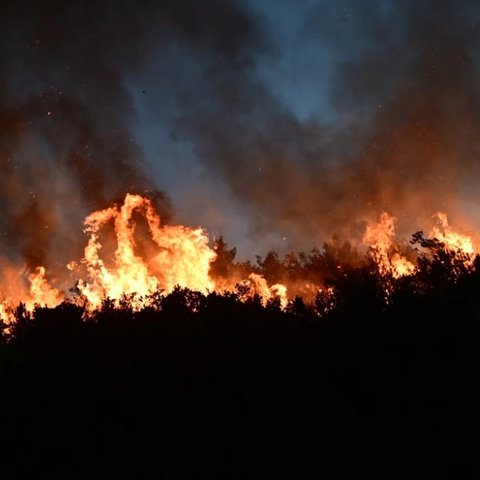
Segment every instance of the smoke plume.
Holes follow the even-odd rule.
[[[182,54],[174,60],[176,72],[165,69],[160,80],[169,78],[167,96],[173,98],[175,107],[162,115],[171,142],[188,142],[210,180],[222,186],[249,217],[250,235],[261,242],[268,238],[276,248],[285,237],[289,248],[309,247],[337,233],[349,236],[364,228],[364,222],[385,210],[398,217],[408,234],[416,230],[439,209],[462,221],[470,220],[462,214],[461,199],[477,204],[473,187],[478,179],[479,74],[477,65],[480,13],[475,1],[366,1],[310,2],[300,34],[313,39],[331,54],[332,72],[327,93],[330,115],[300,119],[258,75],[258,66],[266,59],[280,59],[282,55],[273,42],[271,22],[247,1],[72,1],[5,2],[0,22],[0,166],[0,229],[3,254],[32,267],[42,264],[52,268],[78,256],[83,245],[82,220],[92,210],[101,208],[131,192],[152,195],[164,218],[170,210],[161,179],[155,179],[132,129],[136,119],[135,100],[130,86],[156,62],[162,66],[166,51],[174,44]],[[313,49],[303,52],[307,65]],[[182,70],[195,72],[174,77]]]
[[[361,1],[319,2],[308,14],[303,29],[332,52],[334,63],[329,99],[333,114],[327,119],[300,120],[264,86],[253,80],[251,72],[243,67],[212,73],[210,79],[215,106],[198,106],[194,114],[185,116],[183,125],[194,139],[198,155],[209,169],[219,174],[240,201],[250,205],[256,233],[260,238],[276,232],[278,240],[287,236],[293,248],[338,233],[350,236],[385,209],[397,217],[407,234],[425,226],[437,210],[445,211],[457,221],[467,220],[461,214],[461,200],[477,201],[467,194],[478,179],[479,74],[476,59],[480,47],[479,11],[475,1],[402,1],[386,2],[369,0]]]
[[[141,68],[148,53],[178,37],[199,51],[205,49],[229,56],[238,48],[236,42],[247,25],[241,13],[227,3],[218,1],[195,2],[53,1],[7,2],[3,5],[0,23],[0,159],[2,172],[0,190],[0,228],[4,255],[15,261],[23,259],[30,268],[40,265],[62,265],[73,257],[78,257],[84,241],[81,230],[83,218],[91,211],[123,198],[126,192],[146,194],[154,199],[163,217],[169,214],[168,202],[152,178],[131,128],[135,113],[132,96],[127,86],[127,79]]]

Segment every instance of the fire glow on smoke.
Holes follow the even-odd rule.
[[[88,312],[100,308],[104,300],[109,299],[118,304],[128,298],[133,309],[140,309],[150,304],[152,295],[160,291],[168,295],[176,286],[204,293],[234,291],[243,284],[242,295],[258,295],[264,304],[276,297],[283,308],[296,293],[290,291],[288,284],[277,283],[270,286],[266,279],[253,271],[242,278],[214,278],[211,274],[211,265],[217,256],[203,229],[180,226],[162,225],[161,220],[149,199],[138,195],[127,194],[121,206],[114,206],[91,213],[84,221],[84,231],[88,238],[82,260],[70,262],[64,269],[76,278],[76,286],[68,293],[63,291],[47,280],[48,273],[43,265],[25,275],[22,269],[7,266],[3,270],[2,289],[0,307],[0,318],[7,322],[12,320],[14,310],[21,301],[29,312],[37,306],[54,307],[64,301],[83,302]],[[379,274],[396,278],[414,274],[416,265],[397,249],[395,239],[396,219],[383,211],[378,221],[368,225],[361,241],[377,265]],[[465,254],[466,262],[471,262],[477,252],[471,237],[452,230],[444,213],[436,213],[435,217],[437,224],[430,233],[430,237],[438,239],[449,251]],[[322,291],[324,285],[311,285],[304,282],[313,293]],[[143,236],[147,236],[150,243],[148,247],[139,248]],[[108,237],[108,227],[113,227],[113,239]]]

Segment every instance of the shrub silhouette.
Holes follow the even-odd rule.
[[[477,439],[480,426],[478,372],[480,364],[480,274],[478,257],[466,266],[464,258],[419,233],[413,236],[418,255],[418,268],[412,276],[397,279],[381,277],[374,262],[341,242],[307,254],[271,255],[257,263],[260,273],[270,272],[272,282],[280,275],[293,279],[307,273],[324,287],[312,304],[297,296],[283,311],[276,300],[264,306],[258,296],[240,300],[241,292],[203,294],[178,287],[170,295],[156,294],[148,308],[134,312],[127,299],[118,306],[107,298],[99,310],[87,316],[84,308],[67,302],[53,309],[37,307],[30,315],[21,304],[15,313],[16,323],[1,328],[0,367],[2,426],[0,453],[4,478],[84,478],[89,475],[177,478],[207,476],[214,478],[412,478],[419,472],[427,478],[442,473],[453,478],[477,477]],[[223,244],[223,260],[215,267],[219,276],[236,268],[234,250]]]

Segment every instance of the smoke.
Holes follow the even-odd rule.
[[[172,143],[189,142],[209,181],[230,194],[243,214],[247,212],[252,235],[262,246],[300,248],[318,244],[333,234],[354,235],[364,228],[364,222],[385,210],[396,216],[410,234],[439,209],[461,218],[459,200],[464,192],[474,192],[469,201],[477,202],[472,185],[478,180],[478,144],[479,106],[477,57],[479,46],[480,13],[475,1],[363,1],[309,2],[299,34],[331,56],[331,72],[327,97],[330,115],[305,120],[296,115],[259,74],[261,63],[280,61],[284,54],[275,44],[275,25],[247,0],[81,1],[31,2],[4,2],[0,22],[0,225],[2,252],[13,260],[23,259],[30,268],[42,264],[52,269],[79,255],[83,246],[82,221],[87,213],[120,199],[128,192],[152,195],[163,218],[172,214],[160,179],[155,179],[135,135],[136,107],[131,87],[155,62],[162,73],[149,81],[166,89],[161,97],[172,102],[151,107],[163,111],[160,133]],[[316,53],[313,47],[301,53],[306,65]],[[175,44],[180,54],[165,62]]]
[[[437,210],[445,211],[460,221],[462,192],[479,180],[478,155],[479,96],[477,58],[480,46],[479,9],[474,1],[344,1],[320,2],[307,13],[302,34],[310,37],[331,52],[334,66],[328,100],[333,113],[330,118],[301,120],[246,68],[234,68],[213,73],[209,79],[213,101],[208,106],[200,105],[179,123],[195,140],[196,153],[209,169],[221,175],[237,199],[251,207],[254,231],[260,239],[276,233],[278,241],[288,236],[290,246],[297,248],[337,233],[351,236],[364,227],[364,222],[385,210],[398,217],[407,234],[424,227]]]
[[[170,212],[168,199],[158,189],[132,131],[135,115],[132,95],[127,86],[129,78],[141,69],[148,54],[162,48],[176,37],[199,52],[207,49],[231,59],[239,48],[236,43],[248,26],[243,15],[227,2],[212,0],[198,1],[77,1],[67,2],[56,0],[32,2],[3,2],[0,23],[0,166],[0,227],[2,252],[13,261],[23,261],[31,268],[44,264],[51,269],[79,256],[83,247],[82,222],[87,213],[123,198],[127,192],[146,194],[155,201],[163,220]]]

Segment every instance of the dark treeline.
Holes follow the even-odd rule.
[[[243,261],[236,261],[236,247],[230,248],[221,236],[215,241],[214,249],[217,256],[211,267],[210,273],[215,278],[245,278],[252,272],[262,275],[270,284],[285,282],[291,285],[297,283],[302,284],[310,282],[315,285],[325,285],[338,276],[340,267],[341,269],[357,267],[369,259],[360,253],[349,241],[342,241],[335,236],[331,242],[323,244],[323,249],[313,248],[310,253],[289,251],[282,259],[276,251],[269,251],[264,257],[257,255],[255,264],[249,260]],[[302,293],[299,285],[296,289]]]
[[[324,283],[335,291],[334,296],[319,294],[312,304],[296,297],[283,311],[276,300],[264,307],[257,296],[240,302],[239,293],[205,295],[179,288],[168,295],[157,294],[151,306],[135,313],[127,300],[119,307],[108,301],[96,312],[86,317],[84,308],[67,302],[54,309],[38,308],[31,315],[20,305],[13,326],[4,327],[0,346],[1,418],[0,450],[2,478],[122,478],[327,478],[433,478],[440,474],[449,478],[478,478],[478,441],[480,425],[480,294],[480,261],[476,257],[472,263],[419,233],[413,237],[418,247],[418,267],[414,275],[396,280],[378,275],[377,266],[367,258],[340,263],[335,248],[318,255],[335,258],[334,274],[324,277]]]

